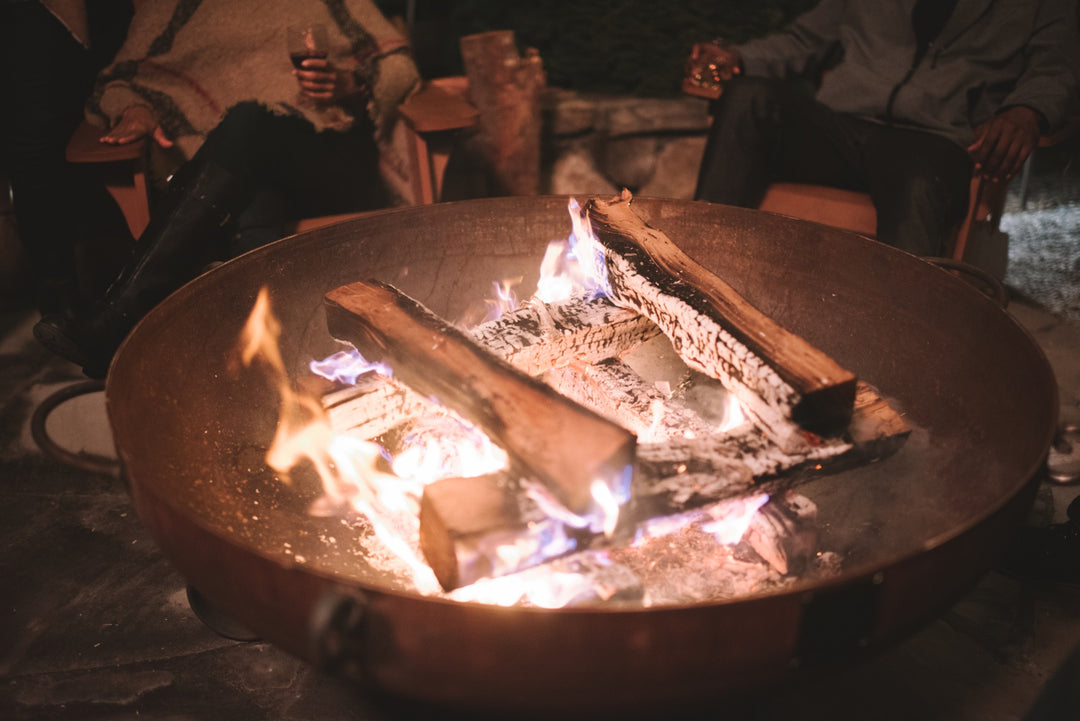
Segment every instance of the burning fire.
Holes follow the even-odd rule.
[[[278,347],[280,327],[272,313],[265,288],[259,295],[242,335],[239,355],[244,365],[263,364],[281,395],[281,408],[277,431],[265,461],[288,483],[290,471],[303,461],[310,462],[320,477],[325,494],[311,511],[324,516],[348,507],[367,518],[380,542],[406,565],[418,592],[425,594],[442,593],[438,582],[419,550],[419,504],[425,485],[445,478],[478,476],[508,469],[507,455],[476,427],[447,413],[415,421],[397,443],[393,454],[377,443],[334,432],[318,400],[296,393],[289,381]],[[484,551],[486,557],[500,559],[496,575],[506,572],[510,575],[478,581],[449,594],[449,598],[507,605],[524,602],[543,607],[559,607],[581,596],[588,581],[579,573],[549,564],[514,574],[539,562],[512,542]],[[575,200],[569,206],[573,229],[568,239],[553,241],[545,253],[535,297],[546,304],[577,297],[595,298],[609,293],[602,249]],[[595,481],[591,491],[602,512],[600,519],[576,517],[537,484],[523,483],[529,496],[548,515],[529,529],[539,539],[546,559],[574,550],[573,528],[589,527],[610,537],[616,528],[620,507],[629,497],[629,468],[625,478]],[[756,511],[769,499],[764,493],[680,515],[647,522],[638,527],[636,544],[695,524],[725,545],[738,544]],[[368,374],[393,375],[390,367],[369,362],[351,347],[310,364],[311,372],[338,383],[353,384]],[[521,278],[497,284],[487,322],[517,306],[515,290]],[[743,421],[738,404],[730,401],[724,424],[729,427]],[[590,562],[602,567],[609,562],[605,551],[593,552]],[[388,458],[391,472],[382,470]]]

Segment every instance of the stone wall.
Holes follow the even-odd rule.
[[[683,199],[692,198],[709,123],[706,101],[691,97],[663,99],[586,94],[550,88],[542,98],[544,118],[542,192],[550,194],[614,194],[625,186],[636,195]]]

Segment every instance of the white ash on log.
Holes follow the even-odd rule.
[[[649,226],[631,210],[629,192],[609,202],[594,199],[581,209],[602,246],[613,301],[651,318],[671,340],[673,346],[690,367],[720,380],[767,431],[787,419],[820,434],[835,433],[849,425],[855,394],[855,376],[817,348],[775,322],[744,299],[734,289],[686,255],[663,233]]]
[[[324,395],[320,400],[331,426],[335,431],[352,435],[364,439],[375,438],[413,418],[448,413],[447,409],[417,393],[394,379],[372,372],[369,377],[361,377],[356,384]]]
[[[576,544],[559,522],[545,516],[503,473],[465,478],[449,478],[426,484],[420,506],[419,529],[420,548],[443,588],[449,590],[474,583],[482,578],[503,576],[523,570],[574,550]]]
[[[635,437],[628,431],[573,402],[489,352],[412,299],[383,283],[358,282],[333,290],[324,297],[330,334],[355,346],[365,358],[390,364],[396,377],[421,393],[432,396],[478,426],[506,451],[515,467],[544,486],[572,512],[583,515],[594,511],[594,483],[601,481],[616,498],[625,493],[633,470]]]
[[[531,376],[574,362],[591,363],[617,356],[658,335],[660,331],[653,322],[637,313],[614,305],[605,299],[586,300],[579,296],[566,301],[549,304],[533,299],[498,319],[478,326],[469,333],[479,344]]]
[[[628,365],[617,359],[610,358],[591,364],[570,366],[553,369],[544,375],[544,380],[561,393],[593,409],[636,434],[641,442],[662,441],[671,438],[692,438],[707,437],[717,433],[719,429],[688,408],[666,396],[653,384],[647,383]]]
[[[719,436],[690,439],[674,438],[661,443],[639,443],[636,456],[642,478],[670,478],[676,483],[679,474],[711,474],[714,468],[725,470],[733,458],[748,466],[755,479],[769,478],[797,469],[811,467],[820,472],[832,472],[885,458],[899,449],[910,434],[910,425],[868,384],[859,381],[852,420],[846,432],[838,436],[822,437],[804,431],[798,452],[785,452],[752,423],[748,422]]]
[[[594,362],[621,354],[658,335],[660,331],[651,321],[636,313],[613,305],[605,299],[587,300],[577,297],[562,302],[547,304],[531,301],[497,319],[473,328],[468,334],[488,350],[531,376],[574,362]],[[364,438],[378,436],[411,417],[425,413],[445,412],[436,404],[401,383],[372,372],[360,378],[356,384],[323,396],[322,403],[334,430]]]
[[[742,540],[781,575],[802,575],[810,565],[818,549],[817,507],[808,497],[790,492],[780,496],[774,496],[754,516]]]
[[[499,605],[552,608],[583,607],[602,604],[606,606],[629,603],[637,607],[643,599],[645,590],[641,581],[627,566],[613,561],[606,550],[587,550],[554,559],[548,563],[503,577],[482,579],[472,585],[461,587],[448,594],[449,598],[458,601],[475,601],[490,603],[497,598]]]

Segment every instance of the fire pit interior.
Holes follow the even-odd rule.
[[[107,385],[110,418],[137,509],[167,554],[200,592],[267,639],[313,661],[343,664],[392,692],[425,699],[501,709],[525,701],[550,709],[593,708],[701,700],[778,679],[795,666],[845,659],[910,631],[977,578],[1021,520],[1031,498],[1031,477],[1049,445],[1056,416],[1054,385],[1048,366],[1032,341],[994,303],[949,274],[912,257],[853,235],[764,213],[682,201],[634,200],[636,212],[765,314],[822,350],[867,383],[903,418],[909,430],[901,447],[875,461],[824,474],[810,465],[785,478],[795,488],[772,518],[794,536],[806,509],[815,509],[814,544],[803,573],[791,573],[764,542],[739,560],[770,571],[774,582],[705,588],[697,597],[675,593],[643,605],[640,592],[619,593],[623,580],[606,578],[610,603],[558,609],[506,608],[423,595],[388,560],[361,517],[328,509],[315,515],[325,491],[311,466],[300,465],[286,483],[264,461],[278,422],[279,393],[265,373],[230,362],[250,308],[264,285],[281,326],[280,351],[293,385],[314,387],[307,364],[341,349],[328,331],[322,296],[365,277],[391,284],[446,319],[461,319],[483,305],[493,283],[520,275],[522,288],[535,288],[546,246],[569,233],[566,198],[507,198],[393,211],[281,241],[227,264],[184,288],[152,313],[122,347]],[[718,578],[687,567],[685,577]]]

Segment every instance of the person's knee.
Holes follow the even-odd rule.
[[[967,179],[949,178],[939,173],[927,172],[906,177],[899,193],[899,203],[902,213],[928,216],[932,219],[940,218],[942,223],[947,226],[962,221],[967,209],[969,196]]]
[[[736,77],[725,84],[722,95],[711,104],[711,111],[714,116],[725,115],[739,115],[743,114],[758,115],[764,109],[775,103],[778,97],[779,87],[778,83],[770,79],[753,77]]]

